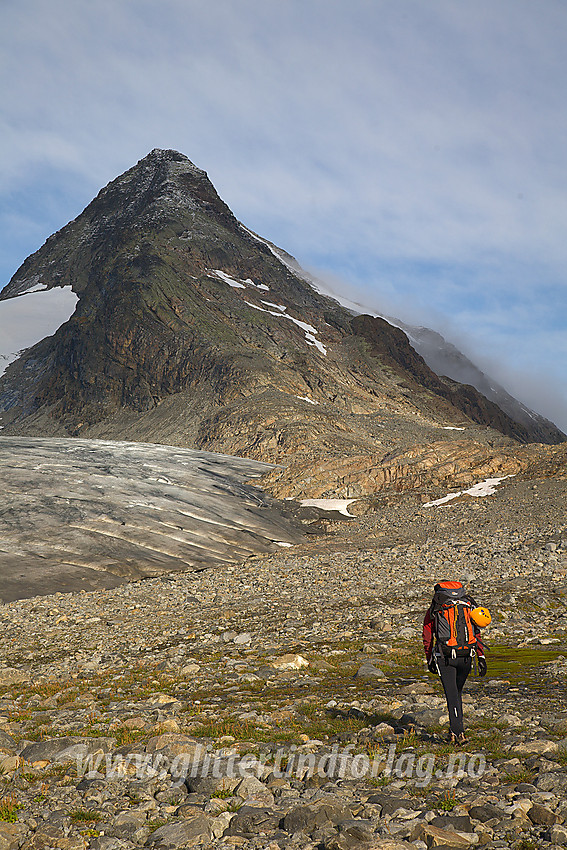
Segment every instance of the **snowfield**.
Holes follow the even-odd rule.
[[[511,476],[506,476],[499,478],[489,478],[474,485],[469,489],[450,494],[440,499],[430,502],[424,504],[423,507],[431,507],[445,504],[458,497],[466,494],[475,497],[482,497],[494,494],[500,483]]]
[[[355,499],[326,499],[305,499],[300,501],[300,504],[305,507],[317,507],[323,510],[332,511],[336,511],[348,517],[353,517],[353,515],[348,512],[348,505],[355,501]]]
[[[45,290],[37,285],[26,293],[0,302],[0,376],[4,373],[9,364],[15,360],[23,350],[29,348],[46,337],[55,333],[74,313],[78,299],[70,286]]]

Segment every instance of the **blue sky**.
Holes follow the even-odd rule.
[[[370,307],[440,330],[521,399],[567,428],[567,4],[561,0],[474,0],[133,0],[4,0],[0,6],[0,286],[6,283],[25,257],[82,210],[100,188],[155,147],[178,149],[207,171],[222,197],[245,224],[295,255],[304,267],[328,279],[337,290]]]

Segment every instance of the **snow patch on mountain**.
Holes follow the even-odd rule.
[[[231,277],[227,274],[221,270],[214,270],[215,275],[219,277],[223,282],[227,283],[230,287],[235,288],[242,289],[246,289],[246,285],[242,282]]]
[[[223,281],[233,288],[240,289],[246,289],[247,286],[251,286],[258,290],[269,291],[269,287],[265,284],[257,284],[249,278],[245,279],[238,279],[228,275],[225,271],[214,269],[213,273]]]
[[[291,316],[285,312],[281,312],[281,305],[273,305],[278,307],[278,311],[270,310],[265,309],[249,301],[245,301],[248,306],[260,311],[279,318],[285,318],[291,320],[293,323],[304,331],[307,344],[315,346],[325,357],[327,354],[327,348],[314,336],[319,333],[314,327]]]
[[[339,499],[324,498],[320,499],[305,499],[300,501],[300,504],[304,507],[316,507],[328,511],[336,511],[348,517],[353,517],[353,515],[348,512],[348,505],[357,500],[354,499]]]
[[[31,282],[31,286],[21,295],[0,301],[0,376],[4,373],[9,364],[18,358],[20,353],[46,337],[55,333],[74,313],[78,299],[70,286],[45,289],[37,280]]]
[[[423,504],[423,508],[443,505],[462,495],[469,495],[473,497],[484,497],[495,493],[500,483],[506,479],[514,476],[506,476],[498,478],[489,478],[472,486],[472,487],[466,490],[456,492],[434,501]]]

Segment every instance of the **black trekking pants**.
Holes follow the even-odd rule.
[[[458,735],[464,732],[464,724],[462,702],[462,690],[472,667],[472,657],[445,658],[442,656],[437,658],[440,675],[446,698],[451,732]]]

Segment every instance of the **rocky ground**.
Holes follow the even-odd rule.
[[[309,534],[305,542],[219,570],[163,576],[103,590],[20,600],[1,606],[0,697],[0,850],[175,848],[346,848],[509,847],[521,849],[567,845],[567,481],[559,480],[509,481],[495,495],[428,509],[418,496],[391,496],[350,506],[364,515],[351,519],[307,509],[301,515]],[[447,577],[465,578],[474,596],[493,611],[494,622],[486,632],[489,671],[486,679],[469,678],[464,706],[470,743],[461,751],[446,744],[446,711],[439,682],[423,668],[420,627],[434,581]]]

